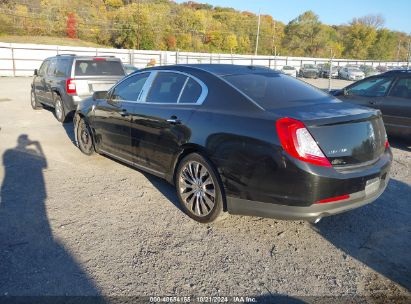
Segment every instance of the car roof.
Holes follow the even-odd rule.
[[[78,60],[88,60],[96,58],[102,58],[110,60],[115,60],[120,61],[120,58],[118,58],[114,56],[87,56],[72,54],[60,54],[58,55],[49,57],[44,60],[49,60],[57,58],[72,58]]]
[[[175,65],[163,66],[158,66],[139,70],[139,72],[153,70],[174,70],[178,71],[183,68],[187,68],[201,71],[210,73],[221,77],[222,76],[241,74],[256,74],[265,72],[265,73],[269,72],[274,73],[280,73],[279,71],[268,68],[269,67],[258,66],[226,64],[179,64]]]
[[[395,75],[399,76],[404,75],[411,75],[411,70],[403,70],[399,69],[397,70],[391,70],[383,73],[383,75],[387,75],[387,76],[391,75]]]

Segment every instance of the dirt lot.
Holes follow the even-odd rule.
[[[319,296],[352,296],[403,297],[410,294],[411,284],[411,147],[399,139],[391,139],[394,157],[391,180],[386,192],[374,203],[348,213],[325,219],[315,225],[297,221],[281,221],[251,217],[231,216],[222,222],[210,225],[199,224],[191,220],[180,211],[174,189],[164,181],[99,155],[89,157],[82,155],[74,145],[72,124],[60,125],[49,110],[32,111],[29,102],[30,78],[0,78],[0,154],[2,158],[0,173],[1,192],[0,209],[0,295],[97,295],[112,296],[159,295],[230,295],[255,296],[264,299],[271,296],[280,297],[286,295],[294,297]],[[309,81],[324,88],[328,85],[325,79]],[[335,81],[335,86],[344,86],[347,82]]]

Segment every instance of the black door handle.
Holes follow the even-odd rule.
[[[119,114],[123,117],[129,116],[129,112],[128,114],[127,110],[124,109],[120,111]]]

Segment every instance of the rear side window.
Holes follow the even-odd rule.
[[[141,91],[146,81],[150,74],[151,73],[145,73],[141,74],[135,75],[126,79],[120,83],[115,87],[111,96],[112,99],[116,100],[133,101],[137,101]]]
[[[76,60],[75,67],[75,76],[104,76],[117,75],[115,76],[125,75],[124,70],[120,61],[108,60],[103,59],[101,60]]]
[[[264,109],[271,109],[317,103],[329,103],[331,97],[327,94],[301,81],[279,73],[273,73],[267,72],[263,73],[237,74],[224,76],[223,78],[243,93],[252,99]]]
[[[159,72],[156,77],[146,98],[146,102],[157,103],[177,103],[181,91],[183,87],[186,82],[187,76],[178,73],[164,72]]]
[[[64,77],[68,75],[69,66],[70,64],[70,60],[66,59],[59,59],[56,64],[54,74],[57,77]]]
[[[194,79],[190,78],[189,78],[185,85],[179,101],[177,102],[182,103],[196,103],[201,95],[202,91],[202,87]]]

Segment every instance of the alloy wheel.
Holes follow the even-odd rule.
[[[55,110],[56,116],[59,121],[61,121],[63,113],[62,104],[61,100],[58,98],[57,97],[55,104]]]
[[[37,107],[35,96],[34,92],[32,90],[31,95],[31,105],[33,109]]]
[[[206,217],[213,209],[216,202],[216,190],[215,183],[210,173],[204,165],[196,161],[190,161],[180,170],[179,183],[179,189],[181,197],[188,210],[193,214],[200,217]]]
[[[89,131],[89,129],[85,122],[81,120],[78,127],[78,142],[80,146],[80,148],[84,153],[89,154],[92,150],[92,144],[93,146],[91,135]]]

